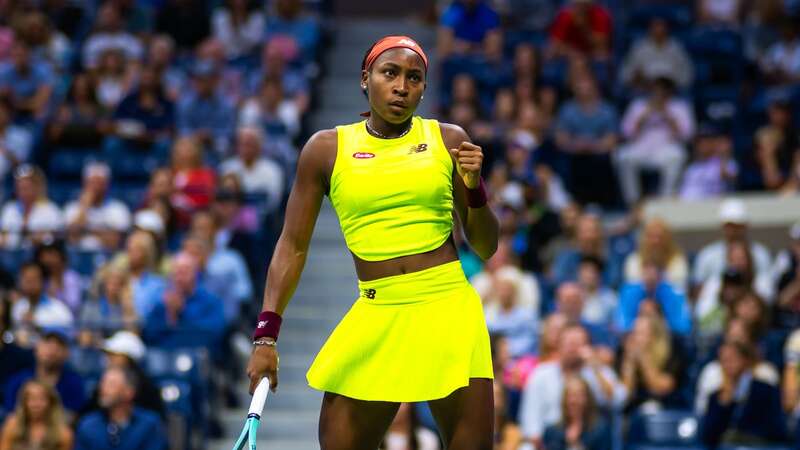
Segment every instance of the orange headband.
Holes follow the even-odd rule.
[[[369,70],[379,55],[390,49],[397,48],[406,48],[413,51],[420,56],[423,61],[426,72],[428,67],[428,60],[426,55],[421,46],[408,36],[386,36],[375,43],[364,59],[362,66],[362,70]]]

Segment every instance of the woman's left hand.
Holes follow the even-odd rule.
[[[475,189],[479,186],[483,155],[481,147],[466,141],[463,141],[458,148],[449,150],[455,160],[458,173],[462,178],[467,189]]]

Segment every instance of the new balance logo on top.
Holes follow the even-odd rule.
[[[423,152],[427,150],[427,144],[424,143],[416,145],[412,145],[409,150],[408,154],[417,153]]]
[[[375,299],[376,291],[375,289],[363,289],[362,292],[363,296],[368,299]]]
[[[257,328],[262,329],[260,328],[265,328],[268,322],[269,321],[259,321],[257,325]]]

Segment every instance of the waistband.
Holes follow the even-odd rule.
[[[457,290],[462,289],[469,284],[463,271],[460,259],[419,271],[396,275],[368,281],[359,280],[358,284],[360,295],[358,300],[370,303],[392,305],[403,304],[420,303],[436,299]]]

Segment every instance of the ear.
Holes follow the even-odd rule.
[[[360,86],[362,90],[366,93],[368,80],[369,80],[369,73],[367,70],[363,70],[362,69]]]

